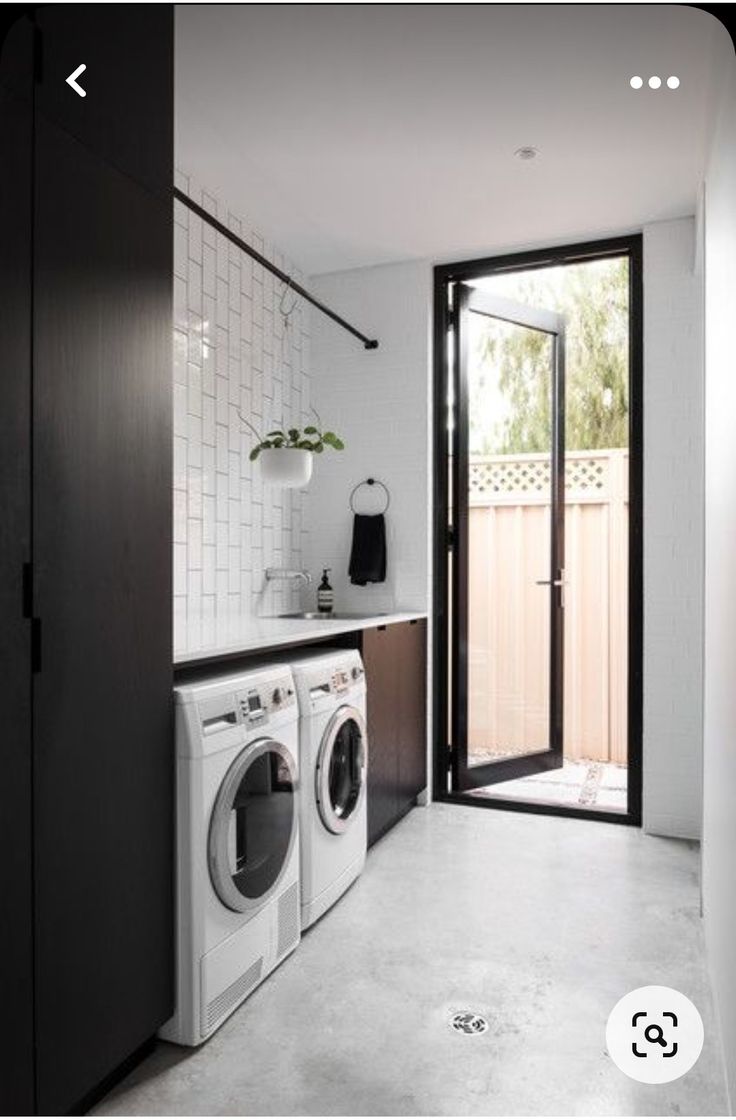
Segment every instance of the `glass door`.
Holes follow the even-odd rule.
[[[564,319],[560,314],[523,305],[458,282],[453,286],[453,334],[455,415],[452,511],[452,699],[450,732],[453,788],[461,792],[563,766],[563,642],[565,595],[564,526]],[[528,449],[528,416],[535,415],[534,450],[520,469],[514,441],[523,426]],[[514,488],[525,491],[523,519],[513,498]],[[479,493],[498,492],[492,505],[478,500]],[[505,477],[520,470],[518,480]]]

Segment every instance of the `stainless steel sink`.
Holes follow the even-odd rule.
[[[325,621],[338,620],[363,620],[374,617],[384,617],[386,612],[382,612],[375,614],[340,612],[321,612],[317,611],[311,612],[307,611],[282,614],[278,616],[281,619],[304,620],[321,620]]]

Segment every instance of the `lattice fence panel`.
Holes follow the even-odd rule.
[[[472,457],[469,466],[469,492],[471,501],[485,500],[492,501],[494,497],[506,498],[510,495],[525,495],[539,499],[545,499],[549,493],[551,473],[549,457],[545,455],[527,455],[523,456],[496,456]],[[608,492],[610,472],[610,454],[621,454],[621,451],[593,453],[566,457],[565,472],[565,487],[569,500],[575,495],[590,497],[604,497]]]

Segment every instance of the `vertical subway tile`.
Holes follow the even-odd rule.
[[[201,367],[191,362],[188,365],[188,413],[198,416],[202,416],[202,374]]]
[[[214,398],[202,395],[201,399],[202,411],[202,443],[211,446],[215,446],[215,432],[216,422],[215,418],[216,406]]]
[[[189,518],[187,526],[188,541],[187,544],[187,563],[188,569],[201,569],[202,553],[202,524],[200,519]]]
[[[187,591],[187,543],[175,543],[173,551],[173,585],[174,595],[186,595]]]
[[[202,463],[202,425],[201,418],[190,414],[188,417],[188,447],[187,460],[189,466],[194,466],[201,467]]]
[[[175,329],[173,333],[174,343],[173,347],[174,361],[174,381],[181,384],[187,384],[188,341],[188,337],[187,332]]]
[[[203,242],[202,219],[196,214],[190,213],[189,223],[188,251],[190,260],[194,261],[199,264],[202,264],[203,254]]]
[[[215,447],[203,443],[202,454],[202,488],[203,494],[212,495],[214,496],[216,492],[216,454]]]
[[[174,521],[175,634],[178,646],[226,635],[232,614],[298,603],[298,590],[264,587],[264,568],[270,564],[300,565],[305,538],[299,496],[263,485],[259,466],[248,460],[255,437],[240,417],[245,416],[262,434],[280,421],[297,423],[308,399],[308,366],[300,354],[305,346],[302,308],[294,307],[285,326],[280,303],[285,286],[187,209],[175,207],[174,252],[174,470],[175,474]],[[177,182],[186,184],[189,195],[248,240],[286,272],[294,271],[279,253],[185,173],[177,171]]]
[[[202,554],[202,591],[203,595],[215,594],[216,588],[216,549],[214,544],[210,545],[203,545]]]
[[[174,446],[173,466],[174,480],[174,484],[176,488],[186,489],[187,483],[187,454],[188,450],[186,437],[180,437],[175,435],[173,440]]]
[[[187,388],[183,385],[175,383],[173,394],[173,414],[174,436],[184,437],[188,437],[188,397]]]

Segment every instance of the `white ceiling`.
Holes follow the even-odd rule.
[[[501,249],[636,228],[644,222],[692,214],[702,173],[709,115],[711,46],[722,25],[706,12],[680,5],[254,5],[182,5],[176,8],[176,162],[225,199],[310,274],[413,258],[453,259]],[[679,75],[679,90],[631,90],[630,75]],[[512,154],[523,144],[539,148],[539,158],[523,163]]]

